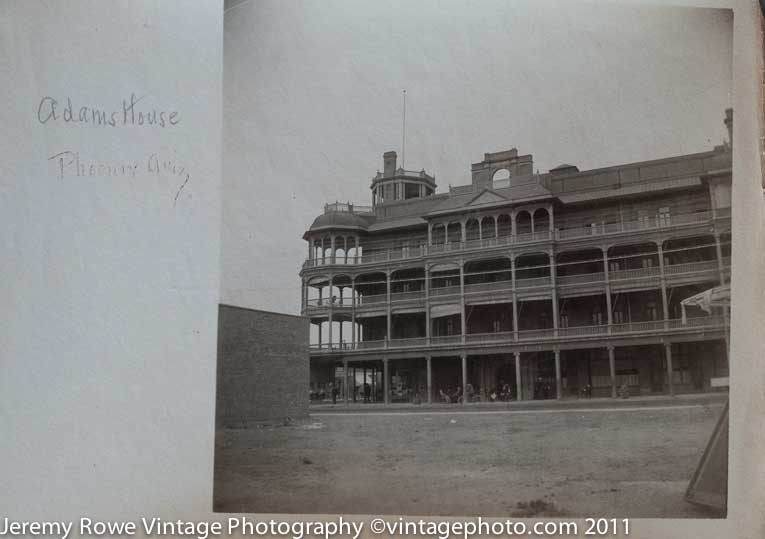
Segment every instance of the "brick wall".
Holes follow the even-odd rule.
[[[309,334],[309,322],[307,318],[223,305],[219,305],[216,410],[216,428],[242,426],[252,422],[278,419],[306,417],[308,413],[309,357],[307,349]]]

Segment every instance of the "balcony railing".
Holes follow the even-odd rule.
[[[545,277],[526,278],[516,279],[516,289],[548,286],[552,285],[552,280],[550,276],[543,276]]]
[[[708,261],[676,264],[665,265],[664,269],[665,275],[672,275],[688,273],[697,273],[695,272],[718,270],[718,264],[717,260],[712,260]]]
[[[670,278],[685,275],[691,275],[706,272],[717,272],[719,268],[717,260],[676,264],[668,264],[664,266],[665,275]],[[512,280],[501,280],[492,282],[465,284],[465,296],[490,293],[497,294],[513,292]],[[609,279],[612,283],[622,281],[656,278],[660,277],[662,270],[658,267],[609,271]],[[556,276],[557,286],[568,286],[601,283],[605,281],[605,273],[592,273]],[[329,308],[349,308],[353,307],[351,298],[327,298],[317,299],[308,299],[306,309]],[[358,295],[356,304],[356,308],[387,305],[388,297],[384,294]],[[515,290],[519,290],[553,285],[550,276],[524,279],[516,279]],[[392,292],[391,303],[421,301],[425,300],[425,290],[402,292]],[[430,297],[434,299],[460,296],[460,286],[430,288]],[[730,272],[730,258],[726,256],[723,260],[723,269],[726,273]]]
[[[464,338],[465,344],[491,344],[536,341],[557,342],[579,337],[598,336],[616,337],[634,334],[674,333],[679,331],[696,330],[702,328],[725,329],[725,320],[720,316],[700,316],[686,319],[685,323],[680,319],[639,321],[606,325],[564,327],[558,329],[548,328],[517,331],[517,341],[514,331],[466,334]],[[447,336],[420,337],[401,339],[365,341],[353,343],[311,345],[310,349],[317,352],[420,348],[450,346],[463,343],[462,335],[449,335]]]
[[[636,220],[630,220],[611,223],[594,223],[590,225],[568,228],[521,233],[489,238],[451,241],[422,247],[416,246],[370,253],[359,256],[318,258],[306,260],[303,268],[338,264],[359,265],[372,264],[392,260],[418,258],[428,255],[450,252],[528,243],[553,239],[560,240],[577,239],[629,232],[655,230],[711,222],[714,214],[710,211],[703,211],[694,213],[665,216],[650,216]],[[337,211],[346,211],[365,212],[365,207],[338,203],[327,206],[338,207]],[[730,217],[730,208],[721,208],[716,210],[717,219]]]
[[[596,273],[577,274],[569,275],[562,275],[556,276],[556,283],[563,286],[567,285],[595,283],[603,282],[605,279],[605,274],[601,271]]]

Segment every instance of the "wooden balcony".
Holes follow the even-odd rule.
[[[554,329],[548,328],[521,330],[516,333],[511,331],[487,333],[476,333],[463,335],[456,335],[368,341],[354,343],[310,345],[311,354],[389,350],[407,351],[412,350],[426,351],[431,349],[452,348],[456,345],[510,345],[520,343],[559,344],[563,342],[598,337],[615,338],[633,336],[659,336],[700,331],[721,331],[726,328],[725,321],[722,316],[703,316],[687,319],[684,324],[682,319],[675,319],[631,322],[607,325],[581,326]]]
[[[400,249],[394,249],[357,256],[331,257],[305,260],[303,269],[339,265],[369,265],[407,259],[416,259],[446,253],[464,252],[530,244],[536,242],[579,240],[589,238],[640,232],[667,230],[679,227],[707,224],[712,224],[715,220],[730,219],[730,208],[721,208],[714,211],[706,211],[669,216],[665,218],[654,216],[638,220],[630,220],[614,223],[596,223],[591,225],[568,228],[557,228],[552,231],[547,230],[488,238],[449,242],[438,244],[408,247]]]
[[[508,301],[514,291],[520,294],[536,288],[550,288],[553,280],[549,277],[537,277],[525,279],[516,279],[514,288],[511,280],[503,280],[483,283],[465,284],[465,299],[478,301],[486,295],[506,297]],[[664,274],[668,286],[678,286],[684,284],[709,280],[716,280],[719,276],[719,268],[717,260],[665,265]],[[613,291],[624,290],[625,287],[646,287],[646,281],[655,280],[657,287],[662,268],[656,267],[627,269],[609,272],[609,280]],[[557,287],[565,290],[605,285],[605,274],[601,272],[593,273],[556,276]],[[334,303],[325,297],[323,300],[313,299],[309,300],[305,310],[305,314],[317,314],[332,309],[339,312],[345,312],[353,307],[350,298],[335,299]],[[391,293],[391,306],[410,304],[425,307],[425,290]],[[430,303],[440,303],[458,301],[461,293],[460,286],[430,288]],[[357,311],[386,308],[388,304],[387,294],[359,296],[355,307]],[[723,260],[723,270],[727,275],[730,271],[730,258],[726,256]]]

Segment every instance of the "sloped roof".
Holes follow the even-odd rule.
[[[418,216],[406,216],[404,217],[399,217],[391,219],[386,219],[377,221],[370,225],[368,229],[369,232],[377,232],[408,227],[412,226],[425,225],[426,221],[422,218]]]
[[[369,227],[370,220],[375,219],[371,214],[367,219],[356,213],[348,212],[329,212],[321,215],[316,218],[310,228],[310,230],[324,229],[337,227],[342,228],[356,228],[365,230]]]
[[[701,185],[702,181],[698,176],[693,177],[665,180],[649,183],[638,183],[615,188],[604,188],[560,193],[556,196],[565,204],[577,203],[616,198],[656,191],[657,192]]]

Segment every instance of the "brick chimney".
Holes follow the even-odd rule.
[[[383,154],[384,166],[384,171],[383,173],[384,177],[389,177],[395,175],[397,159],[397,155],[395,151],[388,151]]]

